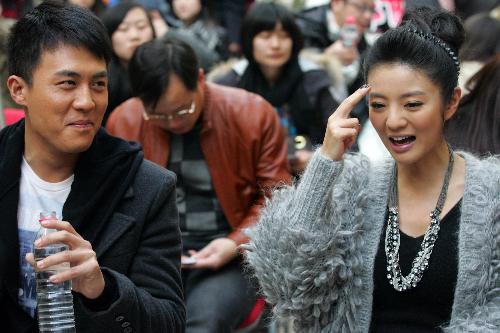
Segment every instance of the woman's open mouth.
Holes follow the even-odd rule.
[[[414,136],[401,136],[399,137],[389,137],[389,141],[390,140],[392,144],[399,145],[405,145],[410,143],[414,141],[417,138]]]
[[[412,148],[414,141],[415,143],[416,137],[414,136],[392,136],[394,137],[389,137],[390,146],[392,151],[396,153],[404,153],[408,151]]]

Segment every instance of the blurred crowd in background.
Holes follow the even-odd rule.
[[[137,45],[155,39],[178,38],[188,43],[195,51],[209,81],[242,88],[261,95],[274,106],[288,135],[290,165],[295,173],[304,169],[314,146],[321,143],[328,116],[348,94],[363,84],[361,69],[364,54],[380,34],[400,23],[405,11],[415,6],[441,7],[456,13],[465,21],[467,40],[460,54],[461,65],[460,84],[464,90],[461,110],[447,126],[449,139],[456,147],[483,153],[500,153],[500,105],[499,94],[500,0],[290,0],[272,1],[282,5],[274,12],[249,12],[250,8],[260,1],[244,0],[138,0],[134,2],[121,0],[66,0],[77,5],[87,7],[101,18],[108,30],[114,48],[114,57],[109,69],[109,103],[103,123],[116,107],[133,95],[127,71],[128,63]],[[363,102],[352,112],[365,126],[354,148],[375,158],[388,154],[368,122],[368,110]],[[9,28],[18,17],[38,4],[38,0],[1,0],[0,46],[4,48]],[[3,83],[1,101],[4,112],[0,116],[0,126],[13,121],[4,116],[13,117],[8,111],[17,109]],[[5,53],[0,54],[0,78],[4,83],[7,76]],[[356,26],[354,37],[344,34],[349,23]],[[345,38],[353,38],[349,45]]]
[[[199,144],[197,135],[205,128],[192,125],[187,133],[166,127],[147,127],[143,122],[166,124],[177,118],[193,114],[198,117],[203,107],[205,116],[223,110],[234,117],[230,122],[219,114],[219,126],[215,126],[222,139],[205,143],[205,147],[185,145],[195,153],[201,169],[190,168],[184,175],[174,167],[184,170],[179,160],[165,161],[167,153],[161,151],[162,164],[182,176],[190,176],[204,185],[211,184],[214,174],[220,181],[204,193],[214,204],[212,208],[222,217],[219,201],[224,208],[238,205],[223,204],[237,198],[242,211],[226,209],[226,217],[216,220],[225,222],[216,232],[226,232],[231,228],[227,221],[246,221],[240,217],[255,209],[251,196],[262,191],[255,180],[262,176],[257,172],[245,174],[242,169],[251,167],[255,157],[234,143],[239,140],[250,146],[256,142],[273,146],[277,151],[263,149],[256,165],[276,184],[287,178],[289,171],[299,178],[311,159],[315,148],[322,143],[329,117],[344,99],[364,84],[363,62],[367,52],[380,35],[400,24],[406,11],[415,7],[426,6],[455,12],[465,23],[466,40],[459,54],[460,68],[459,84],[462,89],[462,97],[458,111],[445,125],[445,133],[450,146],[480,155],[500,154],[500,33],[500,0],[298,0],[266,1],[232,0],[63,0],[89,9],[103,21],[112,44],[113,54],[108,67],[108,103],[102,124],[113,134],[122,133],[126,139],[143,130],[156,139],[162,138],[149,146],[142,141],[146,159],[151,159],[147,153],[168,145],[166,134],[157,129],[169,131],[174,135],[194,133],[192,141]],[[0,111],[0,128],[13,123],[24,116],[23,110],[13,102],[5,84],[8,73],[5,47],[10,27],[25,13],[39,4],[40,0],[1,0],[0,39]],[[389,155],[369,120],[367,102],[362,101],[350,113],[359,120],[362,130],[351,150],[362,152],[375,161]],[[168,90],[167,80],[156,73],[159,69],[149,65],[150,58],[137,60],[137,56],[153,39],[179,49],[178,39],[189,45],[185,53],[169,54],[164,50],[158,53],[168,59],[184,59],[171,66],[177,78]],[[150,105],[143,104],[144,96],[134,102],[134,110],[139,119],[130,130],[116,119],[126,120],[135,90],[145,90],[147,80],[165,89]],[[161,98],[171,97],[173,91],[181,91],[186,96],[195,95],[187,108],[168,113],[157,105],[167,110],[173,103],[159,103]],[[259,119],[267,107],[274,122],[259,121],[258,126],[245,119],[245,115],[254,114],[247,119]],[[245,182],[252,183],[254,193],[233,190]],[[205,86],[205,80],[211,82],[205,90],[220,97],[211,99],[200,93]],[[222,154],[230,151],[237,167],[232,168]],[[214,145],[214,154],[202,155],[202,148]],[[262,97],[226,88],[221,89],[218,85],[240,88]],[[280,124],[286,139],[288,170],[285,166],[285,144],[280,131]],[[201,212],[186,210],[185,205],[180,217]],[[206,202],[199,199],[179,196],[183,201]],[[201,68],[198,76],[194,75],[198,70],[191,48],[194,52]],[[251,307],[256,294],[252,291],[251,300],[245,302]],[[132,70],[137,61],[145,66],[138,69]],[[191,90],[185,82],[194,82],[191,86],[203,88]],[[180,76],[176,71],[190,73],[189,77]],[[238,126],[243,123],[246,131],[242,134]],[[203,170],[206,178],[198,175],[196,170]],[[269,170],[280,170],[269,177]],[[212,162],[204,165],[205,159]]]

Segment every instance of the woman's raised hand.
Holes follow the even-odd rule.
[[[342,160],[345,151],[353,145],[360,130],[360,124],[357,118],[351,118],[349,117],[352,110],[366,95],[370,91],[370,86],[363,86],[344,100],[339,106],[333,114],[329,117],[324,140],[320,151],[324,156],[336,161]]]

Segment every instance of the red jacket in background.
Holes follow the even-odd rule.
[[[259,96],[240,89],[225,87],[205,82],[204,93],[204,103],[202,113],[202,128],[200,134],[201,148],[209,169],[215,191],[227,219],[233,230],[228,236],[238,244],[246,243],[247,239],[242,230],[255,222],[266,195],[275,187],[290,182],[291,177],[287,168],[287,150],[286,143],[279,119],[272,106]],[[112,113],[107,123],[107,130],[112,134],[126,139],[140,142],[143,146],[145,158],[166,168],[170,150],[169,135],[167,131],[143,119],[144,106],[138,98],[132,98],[117,107]]]

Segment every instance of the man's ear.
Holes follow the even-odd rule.
[[[444,115],[444,120],[446,121],[448,120],[454,115],[458,108],[460,102],[461,96],[461,88],[457,86],[454,90],[451,100],[448,103],[445,110]]]
[[[29,86],[27,82],[22,78],[16,75],[10,75],[7,80],[7,85],[11,96],[14,101],[18,104],[22,106],[27,106],[27,101],[26,99],[28,91]]]

